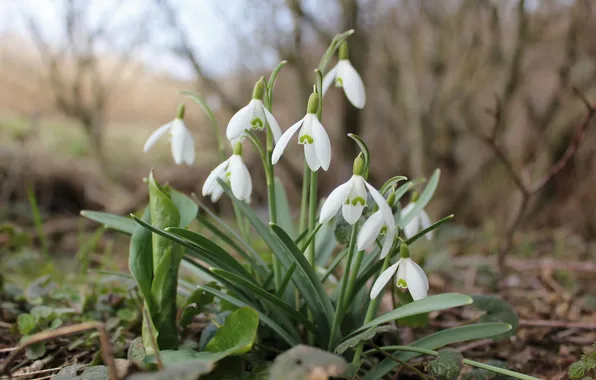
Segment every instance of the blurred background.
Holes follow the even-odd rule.
[[[391,176],[428,177],[436,167],[443,171],[438,191],[428,210],[434,220],[454,212],[458,228],[501,234],[516,215],[521,196],[510,168],[524,178],[541,179],[566,151],[587,108],[571,88],[577,87],[587,99],[596,100],[596,4],[591,0],[259,0],[126,0],[2,0],[0,8],[0,221],[27,225],[31,219],[27,190],[37,198],[46,233],[57,238],[81,226],[80,209],[98,209],[123,214],[139,209],[148,199],[142,179],[153,166],[160,181],[169,183],[186,192],[199,192],[206,175],[218,163],[212,131],[200,108],[178,93],[180,89],[198,91],[216,112],[222,135],[230,117],[249,101],[253,84],[283,59],[289,61],[277,79],[273,112],[284,130],[303,116],[314,78],[313,68],[335,34],[351,28],[356,31],[349,41],[351,62],[364,78],[368,100],[362,112],[349,105],[340,89],[331,88],[324,101],[323,122],[331,136],[334,155],[329,172],[319,176],[322,197],[349,176],[357,146],[345,135],[350,132],[362,135],[372,149],[371,182],[378,186]],[[589,130],[569,164],[532,198],[520,224],[535,245],[556,235],[587,255],[596,232],[596,134]],[[187,124],[195,137],[198,154],[194,167],[175,167],[172,160],[167,138],[148,154],[142,152],[144,142],[153,130],[175,117],[178,103],[187,103]],[[285,183],[290,199],[298,200],[302,173],[302,154],[299,146],[292,144],[275,171]],[[263,206],[266,200],[265,181],[257,156],[248,156],[255,186],[254,205]],[[510,165],[505,165],[492,143],[504,152]]]

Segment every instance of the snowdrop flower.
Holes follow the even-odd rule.
[[[293,135],[300,129],[298,143],[304,145],[304,152],[306,161],[309,167],[312,171],[316,171],[321,168],[326,171],[329,167],[331,159],[331,147],[329,137],[323,126],[318,119],[316,113],[318,108],[319,98],[318,94],[312,93],[309,98],[306,116],[297,122],[285,131],[275,146],[272,155],[272,164],[276,164],[283,153]]]
[[[213,169],[207,178],[203,186],[202,191],[203,196],[211,195],[210,196],[212,202],[217,202],[225,191],[217,180],[220,179],[229,183],[235,197],[240,200],[250,201],[252,190],[252,182],[250,174],[246,166],[242,160],[242,146],[240,141],[234,144],[233,155]]]
[[[426,297],[428,292],[429,286],[428,278],[422,268],[409,257],[409,251],[406,245],[402,244],[400,251],[400,259],[381,274],[375,282],[371,290],[370,298],[375,299],[391,278],[395,273],[396,286],[403,289],[408,289],[414,301],[422,299]]]
[[[404,228],[404,233],[406,238],[410,238],[425,229],[431,226],[431,222],[429,216],[423,209],[419,214],[412,219]],[[415,207],[415,203],[411,201],[407,206],[403,208],[400,215],[402,219],[411,212],[411,210]],[[432,231],[424,235],[430,241],[433,235]]]
[[[266,123],[268,123],[275,141],[276,142],[280,139],[281,131],[279,124],[274,117],[264,105],[262,100],[265,88],[264,78],[261,78],[255,85],[253,92],[252,99],[248,104],[237,112],[229,121],[226,131],[227,138],[231,141],[237,141],[243,134],[247,130],[258,130],[262,131],[265,127]]]
[[[343,42],[339,49],[339,61],[336,66],[325,75],[323,82],[323,95],[325,94],[332,82],[335,82],[336,87],[343,87],[344,92],[349,101],[357,108],[361,109],[365,106],[366,100],[366,95],[363,82],[361,78],[350,62],[348,56],[348,46],[346,42]]]
[[[359,251],[366,250],[372,246],[379,235],[385,235],[385,238],[383,242],[381,251],[380,258],[384,259],[391,249],[397,230],[396,225],[388,226],[380,209],[371,215],[365,222],[359,232],[357,238],[357,246]],[[395,194],[392,192],[387,201],[390,208],[395,201]]]
[[[385,223],[390,229],[395,228],[395,225],[392,212],[384,197],[372,186],[366,182],[362,176],[364,169],[364,160],[360,154],[354,161],[353,175],[349,180],[332,191],[322,206],[319,221],[321,223],[329,222],[338,212],[341,207],[342,213],[345,220],[352,225],[356,223],[359,219],[367,202],[367,189],[378,206]]]
[[[170,132],[171,138],[171,148],[173,157],[176,164],[179,165],[184,162],[188,165],[192,165],[195,158],[195,150],[193,138],[189,131],[186,127],[183,120],[185,111],[185,106],[181,105],[176,118],[170,122],[162,126],[153,132],[147,140],[144,146],[144,152],[147,152],[150,148],[154,146],[157,141],[161,137],[168,132]]]

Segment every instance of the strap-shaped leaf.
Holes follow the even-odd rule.
[[[440,177],[440,171],[438,168],[433,174],[422,192],[419,197],[411,211],[406,215],[399,222],[399,226],[403,228],[415,217],[423,210],[430,201],[438,185]]]
[[[131,235],[134,233],[137,224],[129,217],[125,217],[109,213],[96,211],[83,210],[80,213],[82,216],[99,223],[104,225],[105,227],[125,233]]]

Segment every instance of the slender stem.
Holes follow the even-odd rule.
[[[411,364],[410,364],[403,360],[383,350],[382,348],[371,342],[370,341],[370,345],[374,347],[378,352],[401,365],[410,369],[416,373],[421,379],[427,379],[430,377],[428,377],[417,368]]]
[[[370,301],[365,318],[363,324],[364,326],[368,323],[373,319],[376,314],[381,297],[377,296],[376,298]],[[353,363],[357,363],[360,359],[364,346],[363,341],[357,346],[353,360]],[[392,255],[388,254],[385,258],[379,275],[385,271],[389,267],[390,261]]]
[[[463,363],[471,366],[480,368],[497,373],[517,378],[523,380],[539,380],[538,378],[513,371],[493,366],[483,363],[468,359],[463,359]],[[397,351],[414,352],[422,354],[434,356],[438,356],[439,353],[436,351],[419,347],[411,346],[388,346],[380,347],[376,346],[381,350],[386,351],[386,350]]]
[[[364,251],[358,251],[355,259],[354,266],[351,273],[350,272],[350,277],[348,283],[348,287],[345,295],[344,304],[348,304],[352,298],[355,284],[358,277],[359,270],[364,256]]]
[[[306,229],[307,213],[308,203],[309,197],[308,197],[310,178],[310,170],[305,160],[304,165],[304,169],[302,189],[301,200],[300,216],[299,223],[299,233],[301,233]]]
[[[266,149],[264,162],[268,192],[268,205],[270,222],[277,223],[276,197],[275,190],[275,181],[274,168],[272,163],[273,141],[273,136],[269,125],[266,126]],[[282,268],[281,264],[277,259],[275,255],[272,255],[272,263],[274,275],[274,283],[277,290],[282,283]]]
[[[332,326],[328,349],[332,351],[335,341],[335,336],[339,328],[344,312],[343,308],[344,306],[343,302],[347,288],[351,265],[355,248],[358,229],[358,225],[357,223],[353,225],[348,250],[348,255],[345,272],[342,278],[340,286],[341,286],[333,321]]]
[[[312,233],[315,231],[316,225],[316,215],[318,199],[317,195],[318,175],[318,171],[311,171],[310,184],[309,214],[309,232]],[[316,257],[314,237],[313,236],[313,242],[309,246],[308,255],[308,259],[312,266],[315,267],[315,259]]]

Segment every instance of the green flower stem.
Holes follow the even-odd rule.
[[[316,226],[316,215],[318,199],[317,195],[318,175],[318,171],[311,171],[310,182],[309,216],[308,220],[309,228],[309,233],[314,233]],[[315,250],[314,235],[313,240],[309,246],[308,255],[308,260],[314,268],[315,266],[315,262],[316,254]]]
[[[483,369],[497,373],[509,376],[519,379],[524,380],[540,380],[537,378],[532,376],[526,375],[509,370],[490,365],[472,360],[468,359],[463,359],[464,364]],[[375,352],[379,349],[386,351],[399,351],[414,352],[434,356],[438,356],[438,352],[433,350],[418,347],[410,346],[384,346],[374,350],[368,351],[366,354],[370,352]]]
[[[375,299],[370,301],[369,304],[366,315],[364,320],[363,325],[365,325],[371,321],[374,317],[378,309],[379,302],[381,298],[378,295]],[[363,341],[357,346],[354,357],[352,362],[357,363],[360,359],[364,346]],[[385,258],[379,275],[385,271],[389,266],[392,255],[388,254]]]
[[[308,202],[309,198],[308,196],[310,180],[310,169],[308,166],[306,161],[304,161],[304,168],[302,189],[301,198],[300,216],[299,223],[299,233],[304,232],[306,227]]]
[[[353,260],[353,256],[356,244],[358,229],[358,225],[357,223],[353,225],[348,250],[348,256],[345,271],[342,277],[340,288],[340,293],[338,297],[337,304],[332,324],[331,334],[330,336],[328,350],[332,350],[335,345],[336,339],[336,335],[344,313],[344,300],[348,285],[348,280],[350,273],[351,264]]]
[[[348,283],[348,287],[345,295],[344,304],[349,303],[353,295],[354,288],[358,275],[359,271],[364,255],[364,251],[358,251],[355,259],[354,266],[350,274],[350,277]]]

